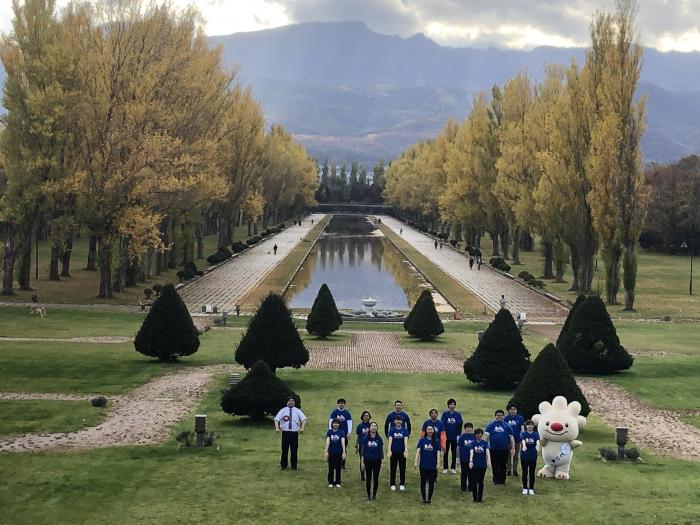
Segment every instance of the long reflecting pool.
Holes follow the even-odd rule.
[[[377,299],[376,310],[408,310],[415,301],[423,288],[429,286],[404,257],[367,217],[345,215],[334,215],[295,278],[288,293],[291,308],[310,308],[321,285],[327,283],[339,309],[356,310],[361,309],[363,296]]]

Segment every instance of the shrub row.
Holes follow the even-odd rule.
[[[480,249],[472,246],[468,244],[465,248],[465,252],[467,252],[470,256],[474,257],[478,257],[482,256],[482,253]]]
[[[512,266],[508,265],[502,257],[494,257],[489,260],[489,263],[492,267],[507,273],[510,271],[511,267]]]
[[[263,239],[271,235],[279,233],[287,227],[282,222],[280,225],[270,228],[268,228],[259,234],[248,239],[245,242],[241,241],[235,241],[232,245],[231,250],[225,247],[221,247],[213,254],[206,258],[209,264],[218,264],[232,257],[232,254],[237,254],[242,252],[252,246],[259,243]],[[183,277],[186,279],[192,277]]]
[[[520,279],[530,286],[540,289],[544,288],[544,283],[540,280],[537,279],[531,274],[525,270],[518,273],[518,278]]]
[[[191,262],[186,263],[182,271],[177,271],[176,275],[180,280],[180,281],[194,278],[194,277],[203,275],[204,271],[199,271],[196,265],[193,261],[189,261]]]

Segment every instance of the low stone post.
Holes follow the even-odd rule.
[[[625,446],[628,442],[628,427],[616,427],[616,442],[618,446],[618,460],[623,460],[625,457]]]
[[[204,448],[204,438],[206,431],[206,427],[207,415],[203,414],[195,415],[195,422],[196,444],[196,448]]]

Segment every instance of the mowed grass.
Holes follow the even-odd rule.
[[[384,224],[377,224],[381,231],[387,237],[434,286],[450,303],[460,310],[463,316],[469,316],[480,317],[484,315],[484,304],[457,281],[441,270],[411,245]]]
[[[106,409],[91,406],[89,401],[22,400],[21,400],[0,400],[0,436],[6,437],[17,434],[30,433],[71,432],[86,426],[97,425],[104,417]]]
[[[489,392],[469,385],[461,375],[332,373],[326,371],[284,370],[279,373],[302,398],[302,406],[309,418],[308,430],[300,439],[300,469],[279,472],[279,440],[270,419],[258,422],[226,415],[219,408],[220,389],[227,385],[224,376],[195,410],[208,415],[208,428],[217,434],[217,448],[179,449],[173,438],[159,446],[114,448],[70,453],[0,454],[0,466],[6,483],[0,484],[0,503],[6,523],[261,523],[302,523],[328,523],[340,518],[353,524],[378,520],[405,523],[461,522],[488,523],[496,517],[515,522],[524,516],[539,517],[545,508],[548,521],[578,524],[639,523],[694,523],[700,511],[697,463],[661,458],[643,451],[646,464],[602,463],[597,457],[597,447],[614,445],[614,431],[593,417],[580,437],[584,445],[576,450],[571,481],[536,481],[536,497],[522,497],[519,480],[510,478],[505,487],[493,487],[487,480],[483,505],[476,506],[459,491],[459,476],[440,474],[432,506],[420,505],[417,472],[408,466],[407,492],[389,492],[387,465],[381,470],[378,500],[367,504],[357,470],[357,458],[350,454],[341,489],[327,489],[322,454],[327,418],[337,396],[345,396],[355,417],[367,408],[381,424],[394,399],[401,398],[415,425],[419,425],[433,406],[442,409],[446,398],[454,395],[465,418],[482,426],[509,397],[509,393]],[[192,427],[191,414],[174,432]],[[409,439],[411,457],[417,440]]]
[[[623,345],[628,349],[636,353],[655,352],[674,353],[700,356],[700,346],[698,342],[700,338],[700,323],[691,322],[685,323],[648,322],[616,321],[615,324],[618,335]]]

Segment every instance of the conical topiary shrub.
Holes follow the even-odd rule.
[[[261,303],[254,317],[250,320],[247,330],[241,339],[235,351],[235,361],[248,368],[260,360],[264,360],[274,373],[277,368],[290,367],[298,368],[308,362],[309,355],[297,330],[291,315],[282,297],[271,292]]]
[[[417,337],[424,341],[431,340],[444,332],[444,328],[435,307],[432,296],[429,292],[417,306],[414,313],[407,330],[410,335]]]
[[[404,321],[403,325],[405,330],[408,331],[408,328],[418,307],[423,300],[427,297],[432,295],[429,289],[424,289],[419,296],[410,312]]]
[[[578,295],[574,303],[570,309],[566,319],[558,337],[556,344],[557,348],[561,350],[561,343],[567,339],[566,334],[568,334],[571,322],[576,311],[585,299],[587,297],[582,294]]]
[[[577,309],[572,319],[568,330],[560,343],[560,350],[573,372],[597,374],[611,374],[632,367],[633,359],[620,343],[614,326],[603,302],[599,296],[588,296]]]
[[[161,293],[155,301],[137,334],[134,341],[135,350],[150,357],[156,357],[162,361],[173,361],[179,357],[193,354],[198,350],[199,346],[198,332],[186,307],[173,285],[169,284],[162,287]]]
[[[342,318],[339,313],[332,295],[327,285],[324,283],[320,288],[309,315],[307,319],[306,329],[309,333],[324,338],[338,329],[342,323]]]
[[[572,372],[567,363],[555,345],[549,344],[545,346],[529,367],[524,377],[518,386],[512,398],[507,405],[514,404],[518,407],[520,414],[529,419],[534,414],[539,412],[539,403],[546,400],[550,402],[558,395],[566,397],[567,401],[578,401],[582,405],[581,415],[586,416],[591,411],[586,399],[576,382]]]
[[[485,332],[475,351],[464,363],[464,371],[468,379],[472,382],[496,389],[510,389],[516,386],[523,378],[530,364],[530,355],[523,343],[521,334],[516,325],[511,313],[506,309],[502,309],[497,312],[495,317]]]
[[[297,407],[301,408],[301,400],[284,381],[276,377],[264,361],[258,361],[250,369],[244,378],[236,385],[223,392],[221,400],[221,406],[224,412],[234,415],[248,416],[254,418],[260,418],[268,414],[276,414],[280,408],[285,406],[289,397],[293,395]]]

